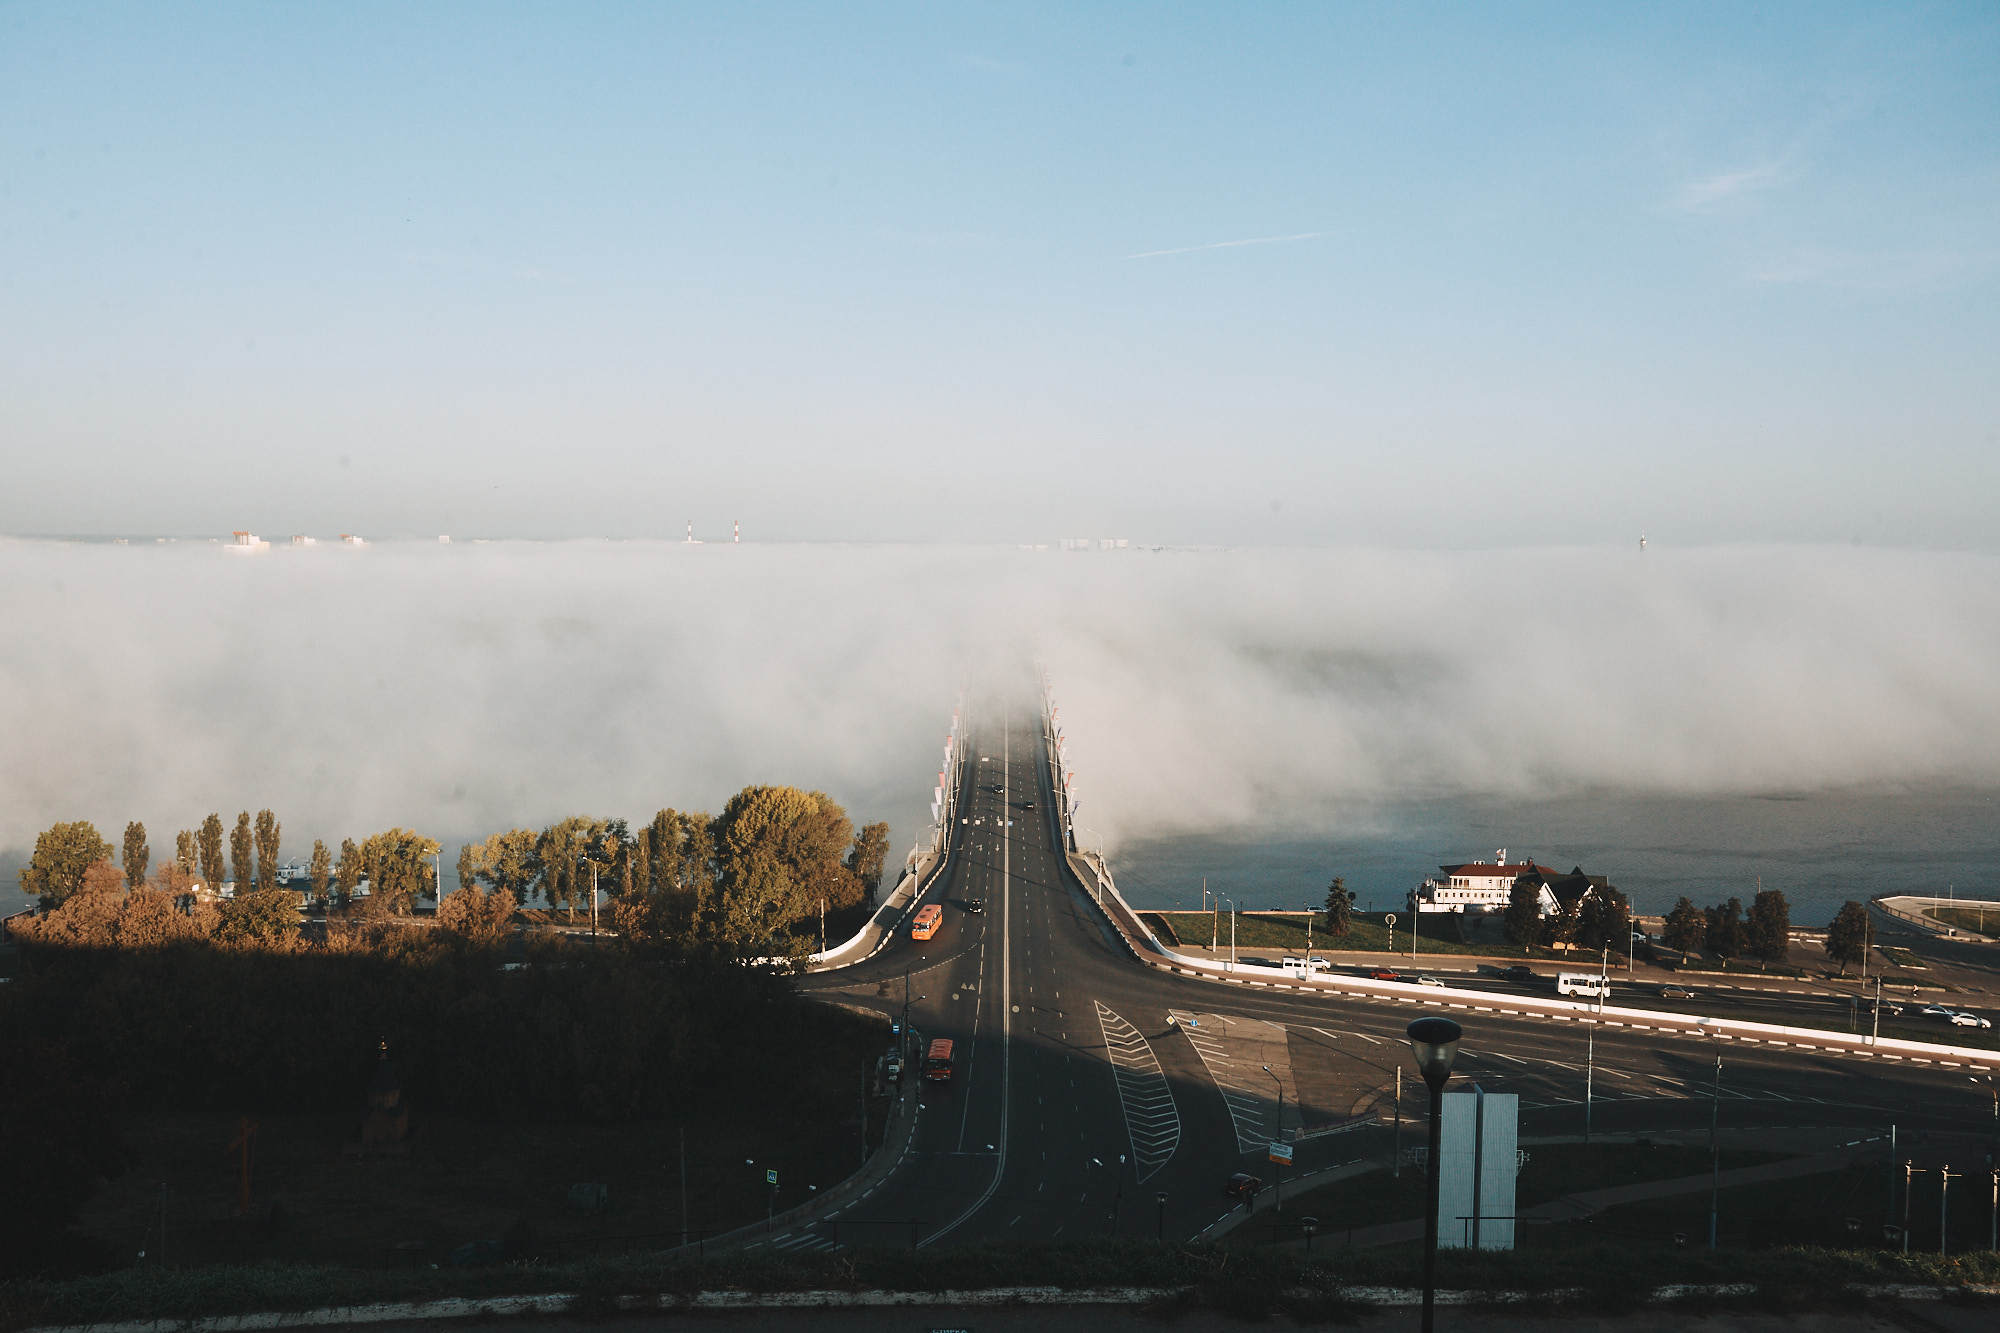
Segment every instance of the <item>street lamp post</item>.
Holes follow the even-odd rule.
[[[1711,1201],[1709,1225],[1709,1249],[1715,1250],[1718,1244],[1719,1183],[1719,1088],[1722,1065],[1722,1050],[1718,1034],[1708,1028],[1709,1019],[1705,1018],[1698,1021],[1714,1044],[1715,1058],[1711,1103],[1710,1145],[1711,1149]]]
[[[1432,1333],[1434,1325],[1435,1273],[1439,1217],[1441,1130],[1441,1099],[1462,1034],[1460,1024],[1442,1016],[1426,1016],[1411,1023],[1406,1031],[1416,1064],[1429,1090],[1429,1136],[1422,1316],[1422,1333]]]
[[[1278,1093],[1276,1123],[1272,1141],[1274,1145],[1283,1141],[1283,1109],[1284,1095],[1282,1082],[1268,1065],[1262,1065],[1262,1069],[1268,1076],[1272,1077]],[[1275,1175],[1274,1213],[1282,1213],[1282,1191],[1284,1162],[1273,1162],[1276,1168]]]
[[[1165,1209],[1168,1197],[1166,1191],[1158,1191],[1156,1195],[1157,1215],[1157,1227],[1156,1238],[1163,1242],[1164,1236]],[[2000,1180],[2000,1175],[1995,1177]]]
[[[1231,946],[1229,970],[1234,972],[1236,964],[1236,916],[1237,908],[1233,898],[1228,897],[1218,894],[1217,899],[1218,904],[1225,901],[1229,903],[1231,914]]]

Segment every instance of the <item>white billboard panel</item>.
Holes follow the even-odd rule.
[[[1439,1248],[1514,1249],[1518,1132],[1518,1096],[1510,1093],[1475,1092],[1449,1093],[1444,1097],[1439,1176]]]

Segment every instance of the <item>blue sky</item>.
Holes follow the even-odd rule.
[[[2000,460],[2000,7],[1962,6],[656,6],[0,5],[0,400],[0,532],[677,535],[684,521],[781,538],[1035,541],[1089,534],[1162,542],[1479,544],[1795,540],[1990,547]]]

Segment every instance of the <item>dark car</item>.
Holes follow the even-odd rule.
[[[1503,970],[1501,976],[1505,979],[1518,982],[1530,981],[1534,979],[1536,975],[1530,967],[1523,965],[1513,965]]]
[[[1224,1191],[1227,1196],[1248,1200],[1253,1199],[1264,1187],[1261,1179],[1247,1173],[1240,1172],[1231,1175],[1225,1185]]]
[[[1872,1001],[1864,1006],[1865,1011],[1872,1013],[1878,1011],[1882,1014],[1893,1017],[1900,1016],[1905,1012],[1902,1005],[1893,1001],[1883,1000],[1878,1004]]]
[[[962,909],[969,914],[983,914],[984,906],[983,900],[975,899],[969,899],[962,902]]]

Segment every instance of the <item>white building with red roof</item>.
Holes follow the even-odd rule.
[[[1412,910],[1422,913],[1503,911],[1508,906],[1513,885],[1524,874],[1552,878],[1561,873],[1532,861],[1508,862],[1506,848],[1498,849],[1495,862],[1478,862],[1441,865],[1439,876],[1426,879],[1411,895]],[[1545,883],[1539,888],[1544,916],[1557,909],[1557,900]]]

